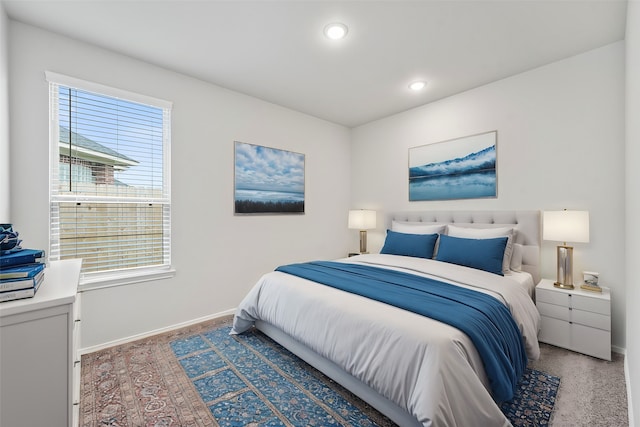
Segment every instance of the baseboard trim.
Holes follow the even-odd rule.
[[[123,338],[92,346],[78,349],[78,354],[81,355],[87,354],[102,350],[110,347],[128,343],[137,340],[149,337],[155,335],[186,327],[203,322],[235,314],[236,308],[202,317],[166,327],[146,332]]]
[[[624,355],[626,355],[626,348],[624,348],[617,346],[612,345],[611,349],[612,351],[613,352]]]
[[[624,362],[624,367],[625,379],[627,394],[628,417],[629,421],[629,426],[634,426],[634,418],[632,398],[632,393],[629,372],[628,361],[628,357],[625,357]]]

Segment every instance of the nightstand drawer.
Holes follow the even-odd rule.
[[[571,295],[571,306],[577,309],[609,316],[610,314],[610,301],[604,299],[589,297],[577,295]]]
[[[538,299],[537,304],[538,310],[541,316],[551,317],[557,319],[565,321],[570,321],[569,309],[565,306],[558,305],[541,302]]]
[[[580,324],[586,326],[610,331],[610,317],[602,314],[585,311],[542,302],[538,302],[537,305],[540,315],[544,317],[548,317],[568,322]]]
[[[536,302],[540,302],[562,306],[569,307],[570,302],[570,298],[568,294],[561,292],[557,292],[553,290],[543,289],[538,288],[536,291]]]
[[[589,328],[581,325],[574,324],[571,333],[571,349],[582,353],[587,354],[607,360],[611,360],[611,332],[602,330]]]
[[[539,336],[539,341],[565,348],[570,348],[570,338],[571,332],[570,325],[568,322],[549,317],[543,316],[542,315],[540,324],[541,328]]]
[[[610,331],[610,317],[605,315],[581,310],[573,309],[570,314],[570,318],[573,323],[580,324],[586,326],[600,329]]]

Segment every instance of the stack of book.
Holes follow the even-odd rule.
[[[16,250],[6,251],[0,255],[0,302],[10,301],[20,299],[33,297],[44,279],[45,268],[44,257],[45,254],[43,250],[28,249],[18,249]]]

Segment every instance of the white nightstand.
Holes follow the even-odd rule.
[[[541,316],[541,330],[539,336],[539,341],[611,361],[611,322],[610,293],[608,289],[603,289],[603,293],[586,291],[577,287],[571,290],[558,288],[553,285],[554,280],[542,279],[536,288],[536,304]]]

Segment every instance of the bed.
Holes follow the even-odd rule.
[[[468,322],[462,321],[456,326],[349,291],[319,283],[286,269],[264,275],[239,305],[235,315],[232,333],[241,333],[254,326],[304,360],[347,388],[401,426],[506,426],[511,425],[498,407],[496,396],[508,396],[507,392],[498,391],[491,350],[476,339],[477,332],[463,330]],[[301,267],[344,269],[349,274],[371,274],[371,288],[387,285],[386,278],[375,284],[379,277],[398,276],[411,282],[429,281],[429,288],[438,286],[489,300],[507,314],[518,333],[517,340],[530,361],[539,357],[537,336],[540,319],[533,300],[533,291],[539,280],[540,215],[538,211],[434,211],[390,214],[388,218],[385,244],[380,254],[368,254]],[[502,361],[513,366],[506,384],[513,383],[523,361]],[[477,243],[478,252],[494,254],[487,267],[482,256],[467,256]],[[436,238],[431,253],[422,254],[425,239],[431,242]],[[421,299],[404,298],[422,308]],[[507,354],[518,353],[509,346]],[[439,311],[449,313],[455,310],[447,308]],[[501,248],[499,266],[496,254]],[[340,277],[335,282],[349,282]]]

